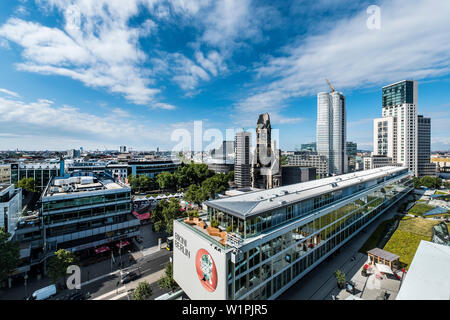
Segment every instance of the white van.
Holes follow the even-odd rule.
[[[53,283],[53,285],[48,286],[37,290],[33,293],[29,299],[30,300],[43,300],[47,299],[52,296],[56,294],[56,287]]]

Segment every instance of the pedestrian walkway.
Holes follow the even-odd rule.
[[[165,270],[163,269],[144,277],[137,280],[131,283],[122,286],[116,289],[106,293],[91,300],[117,300],[125,296],[137,287],[138,283],[146,281],[150,284],[156,283],[164,274]]]

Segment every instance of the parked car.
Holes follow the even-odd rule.
[[[56,286],[53,284],[46,287],[36,290],[31,296],[26,299],[28,300],[45,300],[55,295],[56,293]]]
[[[134,272],[130,272],[130,273],[123,274],[120,281],[123,284],[125,284],[131,281],[133,281],[139,278],[141,276]]]

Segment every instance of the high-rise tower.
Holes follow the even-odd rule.
[[[345,99],[344,95],[342,93],[332,90],[332,93],[324,92],[320,92],[317,97],[317,126],[316,135],[317,151],[319,155],[323,155],[327,157],[329,166],[328,173],[330,175],[337,174],[335,175],[343,174],[348,172],[348,160],[346,152],[346,122]]]

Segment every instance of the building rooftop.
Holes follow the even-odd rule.
[[[397,300],[450,300],[450,279],[449,275],[450,265],[450,246],[443,245],[421,240],[412,262],[403,282],[399,292],[397,296]]]
[[[385,167],[362,171],[322,179],[284,186],[261,191],[248,192],[244,194],[226,198],[208,201],[205,202],[206,205],[216,209],[241,218],[245,218],[254,215],[271,210],[306,199],[333,191],[339,190],[347,187],[393,174],[406,169],[405,167],[387,166]]]
[[[100,175],[95,175],[91,173],[85,173],[86,175],[71,174],[64,177],[56,177],[51,180],[43,193],[43,197],[53,197],[72,194],[86,192],[120,189],[128,189],[130,188],[120,182],[114,181],[111,177]]]

